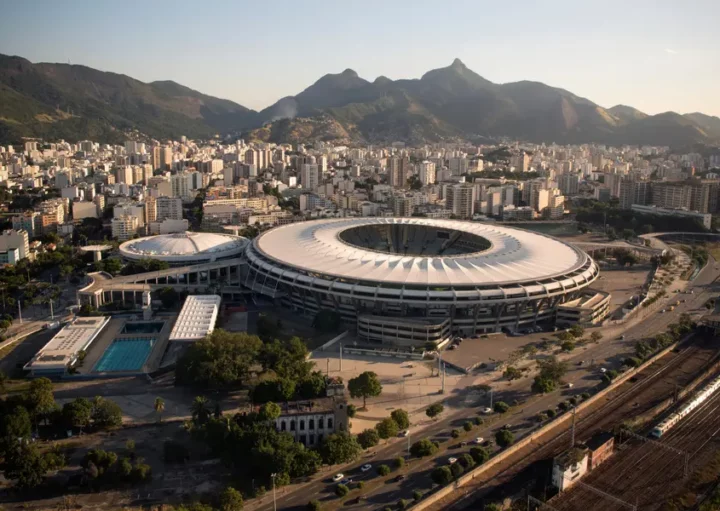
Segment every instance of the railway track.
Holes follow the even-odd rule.
[[[687,470],[690,475],[695,468],[703,465],[712,459],[720,442],[720,394],[718,392],[665,434],[659,443],[650,441],[640,444],[641,440],[632,440],[608,462],[587,477],[584,482],[638,507],[641,511],[661,509],[667,501],[681,489],[686,481],[684,477],[686,457],[688,463]],[[549,503],[555,510],[610,511],[626,507],[601,497],[582,487],[574,487]]]
[[[681,351],[664,357],[647,368],[636,377],[636,381],[623,384],[610,394],[606,401],[600,404],[590,412],[578,417],[576,424],[576,436],[579,440],[586,439],[596,432],[611,429],[627,417],[637,415],[651,409],[663,400],[673,395],[677,384],[686,385],[700,372],[710,364],[714,353],[707,341],[686,345]],[[551,458],[565,450],[570,439],[568,429],[560,432],[550,433],[553,437],[544,442],[535,444],[534,450],[528,454],[527,450],[520,451],[497,467],[489,469],[485,474],[478,476],[473,483],[462,487],[455,495],[438,503],[430,509],[459,509],[472,508],[475,502],[486,499],[493,501],[515,493],[527,485],[527,480],[517,480],[527,468],[539,461]]]

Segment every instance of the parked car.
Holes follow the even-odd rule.
[[[458,461],[457,458],[453,457],[449,457],[448,459],[448,463],[452,465]]]
[[[483,409],[483,413],[485,414],[489,414],[493,413],[493,412],[492,408],[488,407],[486,407]]]
[[[333,482],[339,482],[343,480],[344,478],[344,474],[340,473],[337,474],[332,477]]]
[[[574,384],[570,382],[569,381],[566,385],[566,386],[568,389],[572,389],[574,386]]]
[[[409,430],[405,430],[400,433],[401,438],[402,437],[408,437],[409,435]]]
[[[604,374],[607,372],[607,369],[603,367],[604,368],[600,368],[600,372]]]
[[[484,441],[484,438],[482,437],[478,437],[472,442],[477,445],[482,445]]]
[[[365,472],[369,471],[372,467],[372,465],[370,464],[366,464],[361,467],[361,472]]]
[[[407,476],[404,474],[400,474],[394,478],[394,482],[399,482],[405,479],[406,479]]]

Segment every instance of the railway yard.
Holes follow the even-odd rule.
[[[618,450],[608,461],[585,478],[582,483],[595,487],[576,486],[550,500],[543,508],[566,511],[577,509],[585,511],[595,510],[632,509],[637,504],[637,509],[657,509],[682,487],[685,458],[687,452],[690,472],[713,457],[720,428],[720,393],[699,407],[656,443],[634,437],[618,445]],[[698,336],[664,356],[624,383],[615,388],[599,403],[576,417],[575,438],[582,443],[599,431],[616,431],[629,419],[647,414],[674,397],[679,389],[708,377],[717,370],[719,338]],[[569,448],[571,434],[567,426],[550,432],[476,477],[473,482],[462,487],[450,497],[436,503],[427,509],[482,509],[484,504],[522,495],[528,491],[543,498],[551,493],[550,484],[551,459]]]

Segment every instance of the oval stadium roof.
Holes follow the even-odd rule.
[[[327,275],[342,279],[428,285],[468,285],[499,284],[547,279],[573,272],[587,262],[588,256],[580,250],[553,238],[532,232],[493,224],[464,221],[420,218],[362,218],[358,219],[323,220],[297,223],[274,228],[253,240],[253,247],[267,258],[310,274]],[[384,226],[396,226],[409,227],[388,235],[406,237],[399,243],[385,239],[368,240],[367,232],[359,234],[345,232],[342,240],[339,234],[354,228],[379,226],[389,232]],[[481,237],[491,244],[476,250],[446,250],[447,241],[461,239],[458,233],[466,233]],[[410,254],[421,253],[430,245],[443,248],[428,256]],[[423,241],[409,239],[408,231],[423,232]],[[376,249],[381,244],[395,247],[396,251]],[[359,240],[351,244],[343,239]],[[364,243],[375,248],[362,248]],[[471,245],[473,237],[467,237]]]

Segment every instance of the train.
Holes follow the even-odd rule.
[[[661,438],[666,432],[672,428],[681,420],[704,402],[716,392],[720,387],[720,376],[718,376],[693,397],[689,402],[682,406],[678,411],[671,414],[662,421],[651,431],[650,436],[657,438]]]

